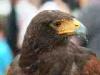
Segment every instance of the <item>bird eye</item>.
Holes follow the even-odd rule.
[[[61,22],[56,22],[55,26],[58,27],[61,25]]]

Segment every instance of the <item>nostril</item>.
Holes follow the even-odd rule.
[[[75,25],[77,27],[80,25]]]

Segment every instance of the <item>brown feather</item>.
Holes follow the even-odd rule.
[[[70,36],[67,36],[57,35],[55,31],[51,28],[50,29],[49,24],[55,22],[56,20],[60,20],[64,19],[69,20],[73,19],[73,16],[70,15],[59,11],[44,11],[40,13],[31,21],[31,22],[28,28],[25,36],[21,53],[19,58],[15,59],[11,67],[8,71],[8,74],[10,71],[11,75],[46,75],[80,75],[85,71],[84,68],[85,66],[87,70],[88,63],[87,65],[88,60],[89,61],[91,61],[91,56],[95,56],[95,54],[90,51],[88,50],[90,49],[85,48],[75,44],[76,43],[71,42],[68,38]],[[95,71],[99,71],[98,69]],[[88,75],[86,74],[85,74],[83,75]],[[90,63],[92,62],[88,62]],[[98,62],[97,64],[99,64]],[[98,73],[97,75],[99,75]]]

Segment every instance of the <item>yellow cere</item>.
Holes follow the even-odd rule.
[[[68,20],[62,19],[64,20],[60,20],[61,24],[60,26],[56,27],[57,26],[52,26],[58,33],[59,34],[64,34],[71,35],[75,34],[75,32],[80,26],[80,22],[77,20],[76,19]]]

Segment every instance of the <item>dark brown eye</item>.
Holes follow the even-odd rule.
[[[61,24],[61,22],[56,22],[55,26],[59,27]]]

